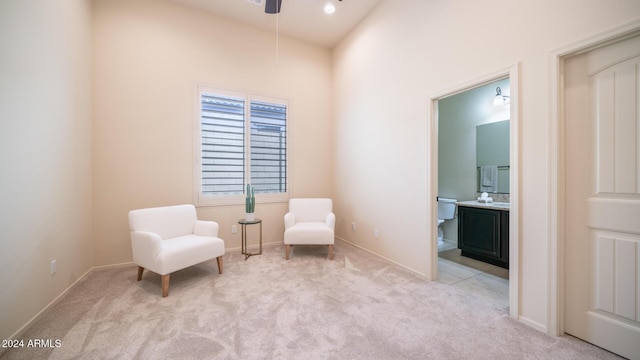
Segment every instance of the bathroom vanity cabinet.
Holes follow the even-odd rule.
[[[509,263],[509,211],[491,208],[464,206],[459,204],[458,209],[458,247],[462,250],[462,255],[499,266],[508,269]]]

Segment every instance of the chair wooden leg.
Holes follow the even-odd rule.
[[[161,276],[162,288],[162,296],[167,298],[168,294],[170,279],[170,274],[166,274]]]
[[[142,278],[143,273],[144,269],[143,267],[139,266],[138,267],[138,275],[137,279],[139,282]]]
[[[223,272],[223,261],[222,256],[218,256],[216,260],[217,260],[218,269],[220,274],[224,273]]]
[[[287,244],[286,246],[285,244],[285,259],[288,260],[289,258],[290,253],[290,249],[291,245]]]
[[[329,259],[332,260],[333,260],[333,245],[328,245],[329,249]]]

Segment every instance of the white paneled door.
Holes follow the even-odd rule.
[[[640,359],[640,92],[640,35],[569,58],[565,61],[564,78],[565,102],[565,210],[565,332],[630,359]]]

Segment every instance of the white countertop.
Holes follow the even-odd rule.
[[[498,210],[509,211],[510,207],[510,203],[502,202],[482,203],[475,200],[471,200],[469,201],[460,201],[455,203],[459,206],[462,206],[482,208]]]

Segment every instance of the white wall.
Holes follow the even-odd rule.
[[[85,0],[67,1],[5,0],[0,2],[0,142],[0,261],[2,268],[0,275],[0,339],[7,339],[24,325],[88,270],[93,262],[91,235],[92,202],[91,189],[90,2]],[[50,276],[50,261],[57,259],[57,272]]]
[[[548,147],[549,53],[559,47],[640,17],[640,2],[633,0],[617,0],[614,4],[599,0],[534,1],[520,0],[497,4],[465,0],[444,1],[386,0],[334,50],[334,80],[335,192],[338,236],[424,274],[430,269],[429,238],[431,221],[427,217],[427,205],[438,195],[428,193],[426,184],[432,170],[427,167],[428,130],[427,123],[427,103],[431,96],[520,62],[521,125],[520,224],[520,319],[544,331],[547,321],[547,269],[549,217],[547,151]],[[373,238],[373,227],[380,228],[380,239]],[[355,233],[349,228],[352,220],[359,224]]]
[[[289,99],[290,161],[291,196],[331,196],[332,175],[331,58],[329,50],[280,36],[277,64],[275,27],[273,32],[260,30],[165,1],[149,0],[95,0],[93,13],[94,101],[94,236],[97,266],[132,261],[127,214],[131,209],[193,202],[193,116],[195,96],[195,82],[204,82],[223,89],[251,91],[256,94]],[[240,233],[231,234],[231,228],[244,214],[244,205],[198,208],[200,218],[214,220],[220,224],[220,237],[224,239],[227,248],[240,248]],[[283,217],[288,207],[287,203],[256,204],[256,216],[263,218],[264,242],[283,242]]]

